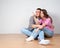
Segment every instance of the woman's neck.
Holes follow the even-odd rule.
[[[43,16],[42,20],[46,20],[45,16],[44,18]]]

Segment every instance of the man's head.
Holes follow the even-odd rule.
[[[41,8],[37,8],[35,14],[36,12],[36,16],[39,17],[41,12]]]

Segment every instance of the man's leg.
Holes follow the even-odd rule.
[[[31,35],[32,37],[33,35],[34,40],[36,38],[41,30],[38,30],[38,32],[36,32],[36,29],[34,29]]]
[[[30,37],[25,40],[27,41],[31,41],[35,39],[38,35],[40,31],[39,29],[37,33],[36,30],[37,29],[34,29]]]
[[[26,28],[24,28],[20,31],[23,33],[28,36],[29,36],[33,33]]]

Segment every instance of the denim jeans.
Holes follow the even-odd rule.
[[[41,29],[43,30],[38,30],[38,32],[34,32],[37,30],[35,28],[33,31],[29,31],[29,30],[25,28],[21,30],[25,35],[29,36],[33,36],[34,38],[38,37],[36,36],[39,35],[38,39],[40,40],[44,39],[45,35],[48,37],[52,37],[54,33],[54,32],[46,28]]]

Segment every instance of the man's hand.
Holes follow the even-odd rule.
[[[32,12],[32,15],[35,16],[35,14],[36,13]]]
[[[37,32],[38,32],[39,28],[38,28],[34,31]]]

